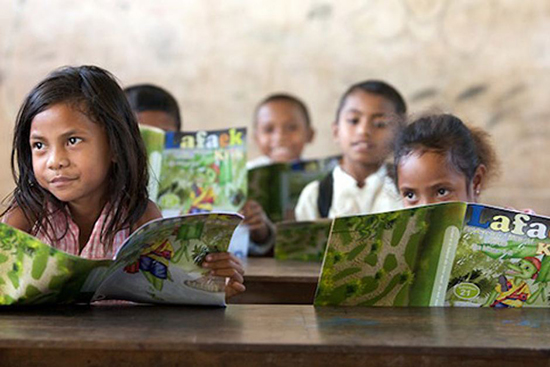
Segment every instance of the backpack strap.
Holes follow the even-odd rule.
[[[332,204],[333,194],[333,172],[331,171],[320,181],[319,186],[319,194],[317,200],[317,205],[319,213],[322,218],[327,218]]]

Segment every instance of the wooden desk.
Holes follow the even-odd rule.
[[[550,362],[550,311],[546,309],[502,310],[463,308],[328,308],[316,309],[312,306],[274,305],[229,305],[227,309],[141,306],[112,306],[17,310],[0,309],[0,365],[5,366],[51,366],[55,365],[78,366],[246,366],[408,366],[548,366]]]
[[[321,265],[320,263],[312,262],[288,261],[278,261],[272,258],[249,258],[247,261],[245,275],[245,285],[248,289],[244,293],[231,299],[230,303],[237,304],[313,304],[314,297],[318,281]]]

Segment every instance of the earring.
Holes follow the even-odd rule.
[[[475,190],[475,194],[479,196],[480,195],[480,191],[481,190],[477,189]]]

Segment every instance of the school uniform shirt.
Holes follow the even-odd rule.
[[[247,170],[251,170],[251,169],[267,165],[273,163],[272,159],[267,156],[263,155],[252,160],[247,162],[246,166]]]
[[[388,176],[385,164],[376,172],[367,177],[364,183],[363,187],[358,187],[356,180],[342,169],[339,164],[332,172],[333,178],[333,197],[331,206],[328,215],[329,218],[350,215],[375,213],[394,210],[402,208],[402,203],[392,179]],[[320,218],[317,202],[319,191],[319,181],[315,181],[308,184],[301,193],[295,211],[295,216],[297,221],[315,220]]]
[[[53,228],[48,228],[48,232],[41,230],[35,236],[43,242],[50,243],[50,238],[58,238],[64,236],[51,246],[73,255],[89,259],[112,259],[117,251],[129,236],[130,232],[129,228],[117,232],[113,240],[112,249],[106,250],[101,239],[101,230],[107,218],[107,204],[103,209],[99,217],[94,226],[88,241],[80,252],[79,235],[80,230],[69,214],[68,209],[64,209],[67,215],[61,210],[54,211],[50,218]]]

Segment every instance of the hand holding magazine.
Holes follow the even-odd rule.
[[[0,222],[0,305],[18,305],[86,303],[104,299],[114,299],[153,303],[225,306],[225,278],[209,276],[209,270],[200,266],[208,253],[227,251],[233,232],[242,219],[241,215],[228,213],[210,213],[168,218],[162,218],[148,223],[138,229],[126,240],[117,253],[114,260],[90,260],[71,255],[52,247],[21,231]]]
[[[334,167],[338,165],[339,155],[320,159],[303,160],[286,163],[274,163],[267,165],[256,167],[248,171],[248,194],[249,198],[258,202],[262,207],[270,219],[274,222],[294,220],[294,210],[303,189],[310,182],[321,179],[330,172]]]

